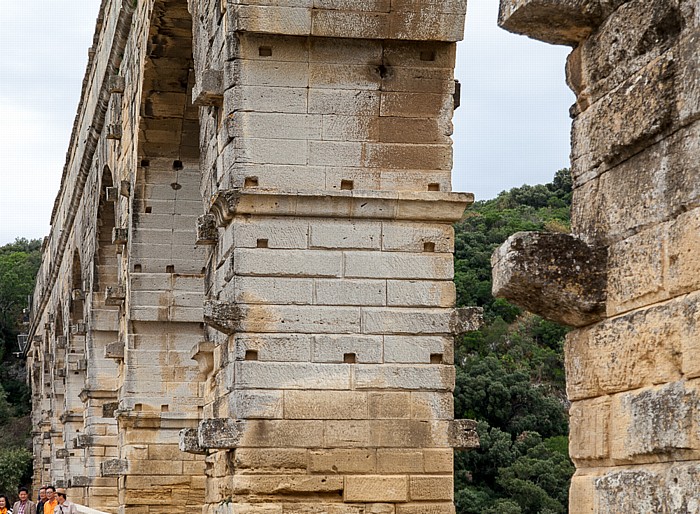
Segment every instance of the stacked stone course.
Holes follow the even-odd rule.
[[[573,45],[567,64],[567,78],[578,99],[573,107],[572,156],[573,197],[572,236],[517,234],[494,254],[494,290],[531,310],[576,327],[566,338],[567,391],[571,404],[570,455],[578,467],[571,486],[570,511],[577,513],[700,513],[700,348],[698,343],[700,220],[700,4],[695,0],[627,0],[606,1],[502,0],[500,22],[504,28],[552,43]]]
[[[450,192],[452,113],[458,98],[453,77],[456,41],[462,37],[465,1],[225,0],[105,0],[101,8],[81,101],[34,298],[28,356],[34,404],[35,482],[64,485],[73,500],[105,511],[138,514],[200,510],[210,513],[454,514],[452,449],[478,445],[473,422],[453,419],[453,337],[479,325],[478,311],[454,308],[453,227],[473,196]]]

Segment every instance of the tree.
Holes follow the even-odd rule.
[[[10,449],[0,449],[0,491],[17,491],[17,486],[28,482],[32,461],[32,453],[25,448],[12,448]]]
[[[567,329],[524,311],[504,300],[492,297],[490,257],[493,251],[513,233],[525,230],[544,230],[568,232],[570,219],[571,181],[569,170],[559,170],[550,184],[517,188],[501,193],[496,199],[477,203],[462,221],[455,226],[455,278],[459,305],[478,305],[485,309],[485,325],[479,330],[465,335],[456,346],[457,377],[455,393],[455,417],[477,419],[481,446],[478,450],[457,454],[455,462],[455,501],[458,514],[556,514],[566,512],[569,481],[574,469],[567,453],[567,424],[563,359],[563,339]]]

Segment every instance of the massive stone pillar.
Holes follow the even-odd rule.
[[[572,173],[574,182],[572,236],[517,234],[494,254],[494,291],[531,310],[576,328],[568,335],[566,350],[567,388],[571,406],[570,454],[577,467],[570,495],[571,513],[697,513],[700,506],[700,349],[697,327],[700,316],[700,81],[700,4],[695,0],[564,1],[548,0],[502,0],[500,22],[503,28],[553,43],[573,46],[567,65],[567,81],[578,97],[571,111],[573,119]]]
[[[183,449],[207,453],[207,512],[433,514],[453,514],[453,446],[470,447],[476,443],[472,423],[453,420],[453,336],[476,326],[478,315],[471,310],[454,310],[452,222],[458,220],[473,197],[450,192],[452,114],[455,101],[455,43],[462,35],[466,3],[421,1],[303,2],[189,2],[195,24],[195,103],[200,106],[202,188],[210,213],[200,220],[200,243],[209,246],[204,314],[209,339],[193,353],[207,374],[203,419],[197,431],[183,431]]]

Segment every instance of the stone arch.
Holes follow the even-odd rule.
[[[77,247],[73,253],[71,269],[70,306],[70,314],[72,323],[75,325],[84,321],[84,307],[85,293],[83,283],[82,266],[79,249]]]

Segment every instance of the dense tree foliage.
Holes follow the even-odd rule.
[[[574,468],[567,455],[568,427],[564,387],[563,346],[565,328],[523,311],[505,300],[492,298],[490,257],[494,250],[512,234],[519,231],[538,230],[569,232],[571,185],[569,170],[558,171],[551,184],[519,187],[502,193],[495,199],[476,203],[456,228],[455,278],[459,305],[476,305],[484,307],[485,323],[481,330],[465,335],[456,347],[457,381],[455,393],[455,417],[477,419],[482,448],[475,451],[459,453],[456,458],[455,498],[458,514],[554,514],[566,512],[569,482]]]
[[[28,300],[34,289],[35,279],[41,260],[41,241],[35,240],[18,239],[13,243],[0,247],[0,429],[2,433],[0,440],[0,492],[12,495],[16,490],[18,485],[28,483],[31,473],[32,454],[29,450],[30,412],[30,392],[25,382],[24,361],[14,354],[18,351],[17,336],[23,329],[23,311],[28,305]]]

